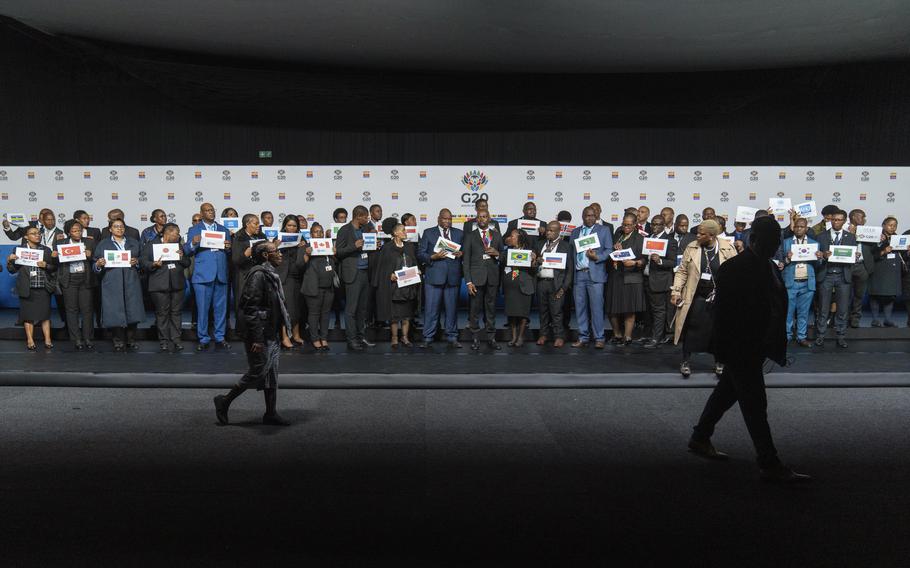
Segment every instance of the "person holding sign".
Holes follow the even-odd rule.
[[[680,366],[680,372],[685,380],[691,375],[690,357],[693,352],[713,352],[713,316],[711,310],[714,302],[716,274],[723,263],[737,255],[736,250],[725,240],[717,239],[721,227],[715,220],[709,219],[698,225],[696,240],[692,242],[682,251],[683,257],[671,288],[671,302],[677,306],[674,341],[677,345],[682,340],[682,350],[683,360]],[[715,359],[715,374],[719,376],[723,373],[723,364]]]
[[[489,210],[479,208],[476,220],[476,228],[465,235],[462,249],[463,255],[463,271],[469,298],[469,326],[472,336],[472,350],[479,350],[480,344],[478,337],[480,330],[478,323],[481,311],[483,311],[487,343],[494,350],[501,350],[495,339],[495,301],[499,286],[500,277],[499,258],[503,250],[503,243],[499,232],[491,227]]]
[[[874,253],[881,241],[879,237],[873,242],[864,242],[860,239],[856,239],[861,253],[861,260],[852,266],[852,297],[849,318],[849,324],[851,328],[859,328],[862,315],[862,306],[864,297],[866,293],[869,280],[875,268]],[[866,224],[866,213],[861,209],[852,209],[848,217],[849,225],[846,230],[855,235],[857,234],[857,228]]]
[[[172,348],[176,352],[182,351],[181,332],[182,309],[186,285],[185,270],[190,265],[190,260],[183,251],[180,244],[181,237],[179,227],[172,223],[165,223],[160,236],[155,238],[145,245],[141,254],[140,264],[148,275],[148,289],[155,311],[157,333],[159,341],[159,351],[168,353]]]
[[[391,235],[391,241],[385,244],[379,252],[372,278],[372,285],[376,291],[376,313],[377,321],[389,321],[391,332],[391,348],[396,349],[399,344],[398,332],[401,331],[401,344],[408,348],[412,346],[409,335],[411,322],[416,312],[420,289],[418,285],[398,286],[396,271],[418,265],[415,243],[407,242],[405,226],[392,217],[384,220],[381,227],[383,233]]]
[[[305,345],[300,333],[301,313],[301,303],[299,299],[303,271],[305,267],[305,251],[307,243],[301,238],[297,246],[279,248],[279,252],[283,258],[282,262],[276,269],[282,283],[286,306],[291,322],[292,332],[290,336],[283,333],[281,340],[283,349],[289,349],[296,345]],[[292,214],[284,217],[281,227],[281,233],[299,234],[299,218]]]
[[[425,230],[421,236],[417,249],[417,257],[424,267],[424,306],[423,339],[417,346],[424,349],[434,340],[440,320],[440,310],[443,310],[443,324],[448,345],[454,348],[462,348],[458,341],[457,310],[458,294],[462,278],[462,260],[463,253],[461,249],[447,254],[447,251],[436,249],[436,243],[441,239],[462,246],[464,235],[461,230],[452,227],[452,215],[450,209],[441,209],[437,218],[437,226]]]
[[[872,327],[896,327],[895,323],[891,318],[896,297],[901,291],[901,278],[903,259],[890,245],[891,236],[897,234],[898,223],[896,218],[888,216],[882,223],[882,231],[881,242],[874,250],[872,254],[875,264],[869,283],[870,306],[872,313]],[[884,321],[879,319],[879,311],[884,310]]]
[[[138,323],[144,320],[145,312],[139,275],[140,245],[138,241],[125,235],[126,225],[122,220],[116,219],[109,224],[109,237],[101,241],[96,248],[94,270],[101,275],[102,321],[104,327],[110,329],[113,339],[114,350],[118,352],[139,350],[135,340],[135,332]],[[126,267],[116,267],[108,266],[108,252],[117,257],[129,256],[129,260]]]
[[[521,228],[514,228],[506,234],[504,242],[506,249],[503,258],[504,273],[503,288],[505,303],[505,310],[511,333],[511,339],[507,345],[514,347],[522,347],[524,340],[524,335],[529,321],[532,298],[535,292],[535,282],[534,275],[537,257],[536,253],[529,249],[530,238]],[[530,254],[528,266],[523,262],[515,262],[514,256],[521,256]],[[516,255],[509,254],[515,251],[524,251]]]
[[[60,242],[57,247],[68,247],[81,245],[85,260],[77,260],[70,262],[61,262],[56,274],[59,285],[63,293],[67,314],[66,322],[69,338],[77,351],[93,350],[95,293],[97,286],[96,276],[92,266],[92,260],[96,244],[93,239],[83,236],[84,228],[81,222],[73,221],[69,227],[69,237]]]
[[[231,247],[231,237],[229,231],[215,221],[215,207],[210,203],[203,203],[200,208],[201,221],[188,230],[187,237],[188,241],[184,246],[184,254],[195,259],[192,280],[197,312],[197,334],[198,338],[197,351],[206,351],[213,339],[209,334],[209,309],[214,311],[214,343],[221,349],[230,349],[230,345],[225,339],[226,334],[229,274],[228,257]],[[221,233],[223,238],[212,238],[211,233]],[[216,243],[221,244],[222,248],[217,248]]]
[[[523,230],[526,234],[530,250],[538,250],[538,243],[545,233],[546,227],[546,223],[537,218],[537,209],[535,203],[529,201],[524,204],[522,211],[522,216],[509,222],[506,229],[506,236],[511,231],[517,228]]]
[[[596,224],[597,216],[593,207],[587,207],[582,212],[583,225],[572,232],[571,239],[574,245],[573,253],[575,254],[574,295],[576,320],[578,324],[578,338],[571,346],[575,348],[586,348],[593,335],[596,349],[603,349],[605,345],[604,336],[604,286],[607,281],[606,262],[610,252],[613,248],[611,230],[605,225]],[[595,248],[584,248],[590,236],[595,236],[599,242],[599,246]]]
[[[636,313],[645,311],[647,307],[644,292],[643,270],[646,262],[642,254],[644,240],[638,229],[639,220],[637,214],[629,213],[624,216],[613,248],[617,251],[627,249],[633,251],[634,257],[620,261],[611,260],[612,272],[607,284],[606,303],[606,311],[609,315],[612,328],[611,344],[628,346],[632,344],[632,335]]]
[[[816,316],[816,346],[823,347],[828,326],[828,320],[833,301],[836,306],[835,327],[838,347],[847,348],[845,337],[847,325],[847,317],[850,307],[852,275],[852,264],[830,262],[833,246],[841,245],[857,247],[857,242],[855,236],[843,228],[847,216],[845,211],[839,209],[830,215],[831,229],[818,234],[817,239],[819,250],[818,254],[820,262],[816,270],[816,279],[819,295]]]
[[[266,411],[262,419],[264,425],[285,426],[291,424],[277,413],[277,383],[278,365],[281,353],[280,345],[281,327],[285,328],[285,334],[290,333],[290,320],[286,310],[282,286],[276,270],[283,260],[274,242],[262,241],[254,245],[252,256],[259,263],[249,272],[240,303],[242,316],[246,321],[244,328],[244,343],[249,369],[228,393],[213,398],[217,421],[224,426],[229,423],[228,411],[231,403],[247,389],[255,388],[264,392]]]
[[[28,350],[35,351],[34,329],[36,324],[40,324],[46,349],[53,349],[50,321],[50,293],[54,286],[53,277],[57,264],[50,249],[42,244],[41,232],[38,227],[30,226],[25,229],[23,238],[26,244],[7,257],[7,270],[12,274],[17,274],[16,291],[20,301],[18,321],[24,325]]]
[[[676,242],[671,233],[666,233],[663,215],[657,215],[652,218],[651,225],[652,238],[644,240],[643,253],[646,262],[643,272],[645,279],[644,287],[646,291],[650,307],[651,323],[651,336],[642,346],[651,349],[669,341],[667,331],[667,323],[670,304],[670,289],[673,282],[673,270],[676,265]],[[663,251],[657,246],[660,241],[664,242]]]
[[[369,219],[367,207],[358,204],[352,211],[352,220],[338,231],[336,242],[336,256],[340,264],[341,278],[344,284],[346,300],[345,311],[345,330],[348,348],[354,351],[361,351],[366,347],[372,347],[376,345],[365,338],[365,330],[372,289],[369,272],[369,253],[363,251],[363,234]]]
[[[336,289],[341,285],[337,273],[337,265],[334,255],[315,255],[311,247],[307,246],[302,254],[305,264],[300,292],[305,298],[309,333],[313,346],[318,351],[329,351],[327,339],[329,327],[329,316],[332,306]],[[325,231],[319,223],[313,223],[310,230],[311,240],[320,240],[325,238]]]
[[[786,328],[787,341],[793,339],[794,318],[796,325],[796,343],[802,347],[810,347],[811,343],[807,340],[808,322],[809,314],[816,288],[816,268],[819,263],[816,253],[818,246],[817,242],[807,235],[809,226],[806,218],[795,218],[792,224],[793,236],[783,240],[774,258],[781,273],[788,297]]]
[[[564,323],[564,310],[567,291],[571,290],[574,273],[574,257],[572,245],[560,237],[561,225],[559,221],[551,221],[547,226],[543,241],[537,253],[535,264],[537,268],[537,296],[540,320],[540,328],[537,345],[545,345],[549,337],[554,337],[553,348],[561,348],[565,343],[566,327]]]

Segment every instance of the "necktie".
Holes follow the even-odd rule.
[[[448,240],[450,239],[449,235],[449,231],[446,227],[443,231],[444,231],[444,237],[447,241]]]
[[[482,234],[483,236],[483,240],[485,247],[489,247],[490,245],[490,240],[488,234],[488,230],[484,229]]]
[[[835,238],[834,243],[835,245],[839,245],[841,241],[841,234],[838,230],[836,233],[835,231]]]
[[[577,253],[576,263],[577,267],[583,269],[588,267],[588,260],[584,251]],[[590,234],[591,228],[586,226],[584,226],[581,232],[582,237],[586,236]]]

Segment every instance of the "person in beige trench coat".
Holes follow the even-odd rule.
[[[702,261],[704,248],[712,249],[716,246],[719,263],[722,264],[737,254],[733,245],[726,240],[718,237],[720,230],[720,225],[711,219],[701,223],[698,227],[697,239],[689,244],[683,251],[683,257],[671,288],[671,302],[678,306],[675,322],[674,344],[678,344],[682,339],[686,321],[696,296],[696,292],[703,273]],[[684,357],[680,370],[685,379],[691,374],[687,353]],[[715,372],[719,374],[722,370],[722,365],[716,363]]]

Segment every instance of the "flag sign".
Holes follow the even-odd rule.
[[[43,260],[43,251],[39,249],[33,249],[26,247],[17,247],[15,251],[16,259],[15,264],[25,266],[37,266],[38,262]]]
[[[524,249],[511,249],[508,251],[507,266],[522,267],[531,267],[531,251]]]
[[[200,246],[204,248],[215,249],[225,249],[225,234],[220,231],[202,231],[201,237]]]
[[[839,245],[831,245],[831,255],[828,259],[828,262],[851,264],[855,263],[855,259],[857,250],[857,246]]]
[[[59,262],[64,263],[87,260],[86,259],[84,243],[61,244],[57,244],[58,260]]]
[[[554,269],[565,269],[567,261],[567,253],[560,253],[552,252],[550,253],[543,253],[542,267]]]
[[[645,238],[643,240],[642,255],[648,255],[655,254],[662,256],[666,254],[669,241],[665,239],[657,238]]]
[[[310,246],[312,249],[312,256],[331,256],[333,253],[333,248],[332,239],[328,238],[314,238],[310,240]]]
[[[127,250],[105,250],[105,268],[129,268],[131,265],[131,251]]]
[[[583,252],[592,249],[600,248],[600,243],[598,235],[595,233],[578,238],[574,241],[577,252]]]

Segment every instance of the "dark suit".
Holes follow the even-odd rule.
[[[431,260],[436,242],[441,235],[441,229],[437,226],[425,230],[420,238],[417,249],[417,258],[424,267],[425,312],[423,324],[423,338],[426,343],[434,340],[440,317],[439,313],[441,306],[445,311],[444,323],[447,340],[453,342],[457,340],[458,333],[457,324],[457,298],[462,279],[462,261],[458,259],[445,258],[437,260]],[[464,234],[460,229],[450,228],[448,239],[462,245]]]
[[[96,274],[93,269],[91,259],[97,243],[92,239],[83,237],[82,241],[85,248],[87,260],[67,263],[61,263],[57,273],[57,280],[63,293],[64,301],[67,313],[66,324],[70,340],[76,345],[92,342],[94,335],[94,311],[97,282]],[[58,244],[68,244],[72,242],[71,238],[66,238]],[[82,327],[79,322],[80,314],[82,318]]]
[[[566,327],[564,323],[565,303],[568,294],[571,289],[575,270],[574,265],[575,256],[571,244],[560,238],[555,248],[549,252],[562,253],[566,255],[566,269],[549,269],[552,273],[552,277],[547,277],[546,268],[538,268],[537,295],[540,319],[540,336],[565,339]],[[548,242],[544,237],[535,251],[541,259],[548,246]],[[559,291],[563,291],[559,298],[555,297]]]
[[[361,239],[364,226],[358,232],[350,222],[339,230],[335,243],[336,251],[336,257],[339,263],[342,281],[345,287],[346,302],[345,313],[345,327],[347,342],[355,343],[363,340],[370,301],[370,294],[372,290],[369,275],[369,256],[354,244]]]
[[[668,241],[666,252],[655,261],[651,261],[650,254],[646,257],[646,269],[647,273],[645,286],[650,308],[652,339],[659,342],[665,338],[668,329],[667,325],[670,302],[669,303],[670,289],[673,283],[674,275],[673,269],[676,265],[676,241],[668,234],[662,232],[657,238]]]
[[[738,401],[745,422],[756,449],[759,468],[769,468],[780,465],[767,420],[767,401],[762,366],[766,357],[782,365],[786,365],[786,336],[785,331],[787,294],[777,270],[768,259],[759,257],[749,248],[742,253],[722,264],[716,278],[714,341],[717,361],[725,364],[724,370],[705,407],[692,437],[703,442],[709,440],[717,423],[728,409]]]
[[[181,316],[186,284],[185,269],[190,265],[190,259],[186,254],[182,255],[179,261],[163,261],[160,267],[155,267],[154,244],[161,244],[161,238],[157,237],[146,244],[141,254],[140,264],[148,275],[148,290],[155,310],[157,331],[159,342],[169,342],[179,345],[181,337]],[[173,243],[174,248],[180,249],[180,243]]]
[[[334,256],[311,256],[304,269],[300,292],[303,296],[307,307],[307,318],[310,336],[313,341],[322,340],[327,340],[329,315],[335,295],[335,278],[337,274],[337,264]]]
[[[824,337],[828,328],[828,316],[833,300],[836,304],[835,329],[837,337],[842,337],[846,334],[847,322],[850,306],[853,268],[852,264],[831,263],[826,259],[821,259],[816,268],[816,286],[818,293],[818,303],[816,313],[816,337]],[[854,235],[842,229],[839,244],[831,240],[831,231],[824,231],[816,236],[820,252],[828,252],[833,244],[856,246],[857,242]]]
[[[469,327],[475,340],[479,331],[478,322],[479,312],[483,310],[488,341],[494,339],[495,325],[495,302],[500,280],[500,267],[498,259],[486,254],[484,245],[479,229],[469,233],[465,234],[462,250],[463,254],[463,270],[466,283],[473,283],[476,289],[475,295],[469,297]],[[504,248],[502,239],[498,231],[489,231],[490,247],[496,250],[502,255]]]

